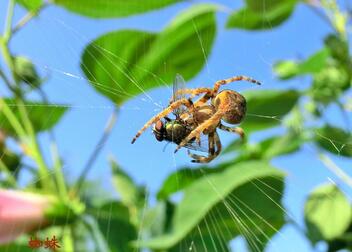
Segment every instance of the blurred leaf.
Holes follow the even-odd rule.
[[[247,162],[234,165],[220,173],[208,175],[198,180],[184,190],[184,197],[176,208],[175,214],[173,220],[173,228],[171,233],[145,241],[139,241],[134,243],[139,246],[148,247],[154,249],[168,249],[173,247],[178,249],[184,247],[184,244],[193,244],[197,251],[205,246],[204,243],[209,243],[210,248],[213,241],[220,251],[226,251],[223,242],[228,241],[241,234],[245,236],[259,247],[263,247],[268,238],[272,236],[284,224],[284,213],[281,207],[281,200],[283,188],[283,173],[262,162]],[[222,237],[217,238],[214,233],[219,230],[228,230],[228,232],[222,232]],[[265,239],[261,238],[264,233]]]
[[[115,187],[118,192],[122,202],[127,206],[136,205],[136,204],[138,200],[138,188],[137,186],[129,175],[121,169],[119,165],[114,160],[110,160],[110,164],[112,171],[112,175],[113,183]]]
[[[95,210],[96,214],[94,215],[97,221],[99,228],[109,247],[111,252],[127,252],[132,250],[129,247],[129,242],[137,238],[137,230],[129,221],[128,209],[119,202],[108,202],[99,208]]]
[[[156,206],[152,208],[146,209],[145,218],[144,216],[143,223],[143,230],[146,236],[149,237],[153,237],[161,235],[170,231],[171,223],[175,208],[175,207],[176,206],[169,201],[160,201],[162,202],[158,202]]]
[[[249,30],[256,30],[271,29],[278,26],[288,19],[291,15],[295,7],[297,0],[289,0],[285,1],[280,1],[280,4],[276,4],[268,8],[263,8],[253,4],[253,5],[258,7],[252,8],[249,6],[243,8],[239,10],[232,13],[229,18],[226,24],[227,28],[237,28]],[[260,0],[255,2],[261,2]]]
[[[246,98],[247,102],[247,113],[245,118],[241,125],[245,132],[249,132],[257,130],[261,130],[275,126],[279,125],[282,118],[284,116],[292,109],[297,102],[300,94],[294,90],[261,90],[259,91],[251,91],[244,93],[244,97]]]
[[[48,130],[56,125],[67,110],[68,108],[63,106],[45,103],[39,102],[30,101],[26,101],[25,104],[28,110],[28,115],[33,125],[35,131],[38,132]],[[0,111],[0,128],[8,134],[12,135],[16,135],[12,128],[11,124],[9,122],[6,118],[4,114]],[[15,99],[5,98],[4,100],[9,106],[15,114],[17,118],[20,118],[20,114]]]
[[[352,157],[352,135],[349,133],[339,128],[328,125],[325,125],[325,126],[316,130],[315,132],[316,137],[315,140],[318,145],[328,151],[337,155],[340,155],[348,157]]]
[[[182,1],[180,0],[150,0],[142,2],[138,0],[131,0],[127,1],[123,0],[88,0],[90,1],[82,0],[53,0],[54,3],[63,7],[70,11],[86,16],[93,18],[113,18],[124,17],[138,14],[146,12],[153,10],[160,9],[167,6]]]
[[[290,79],[298,75],[318,73],[320,71],[326,66],[326,62],[330,54],[330,50],[325,48],[310,56],[307,60],[298,63],[293,61],[281,61],[277,62],[274,66],[274,71],[280,79],[287,80],[285,79]]]
[[[285,155],[293,153],[299,150],[300,147],[303,142],[302,138],[298,135],[292,132],[283,135],[270,137],[258,143],[245,145],[241,148],[240,148],[234,144],[230,144],[230,147],[227,148],[227,152],[238,151],[239,153],[238,158],[237,156],[236,161],[257,160],[262,159],[269,160],[277,156]]]
[[[279,5],[283,3],[283,1],[281,0],[259,0],[261,1],[255,0],[245,0],[246,3],[248,7],[254,11],[258,12],[262,12],[276,8]]]
[[[28,244],[18,243],[11,243],[9,244],[1,244],[0,247],[0,251],[3,252],[13,252],[11,251],[17,252],[15,251],[22,252],[33,252],[33,249],[28,246]]]
[[[338,237],[344,233],[349,226],[352,216],[351,205],[345,196],[335,185],[329,184],[321,185],[313,191],[308,198],[305,205],[305,220],[307,227],[308,236],[314,244],[315,242],[322,240],[331,240]]]
[[[331,53],[332,57],[339,61],[342,64],[348,64],[350,60],[349,57],[349,51],[348,44],[346,40],[334,34],[331,34],[325,38],[325,44],[331,51]]]
[[[43,2],[43,0],[16,0],[18,4],[22,5],[25,8],[29,11],[36,11],[42,6]]]
[[[81,67],[87,77],[96,90],[111,99],[115,103],[120,104],[136,95],[143,93],[147,90],[172,82],[176,73],[182,74],[185,79],[188,80],[195,76],[202,68],[211,49],[215,35],[216,28],[215,17],[214,13],[216,9],[216,5],[195,5],[179,15],[159,34],[155,34],[141,31],[124,30],[106,34],[94,41],[86,47],[83,54]]]
[[[17,79],[29,85],[33,88],[37,87],[40,83],[40,78],[37,72],[33,63],[27,58],[23,56],[16,56],[14,59],[14,73]]]

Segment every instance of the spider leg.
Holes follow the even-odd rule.
[[[199,141],[200,137],[204,130],[214,125],[218,125],[221,119],[226,112],[226,109],[220,109],[211,117],[210,118],[199,125],[184,139],[181,142],[177,147],[175,150],[175,153],[181,148],[185,146],[187,143],[193,139],[196,139],[196,141]]]
[[[168,107],[152,118],[139,130],[133,139],[131,143],[133,144],[140,135],[149,127],[154,123],[166,116],[174,110],[183,105],[187,107],[190,111],[193,111],[193,104],[191,100],[189,99],[184,98],[176,101],[170,104]]]
[[[258,85],[260,85],[262,84],[258,81],[252,78],[245,76],[235,76],[230,78],[217,81],[214,86],[213,91],[213,96],[214,96],[218,93],[219,89],[222,85],[225,85],[233,82],[240,81],[246,81],[254,83]]]
[[[203,93],[211,93],[212,91],[212,89],[210,88],[195,88],[193,89],[181,89],[176,92],[175,96],[177,97],[179,95],[186,94],[190,94],[191,97],[189,98],[194,98],[194,97]]]
[[[207,157],[199,155],[198,155],[188,152],[188,155],[193,158],[192,162],[197,163],[208,163],[214,159],[220,154],[221,150],[221,143],[218,135],[216,131],[209,134],[209,150],[208,155]],[[216,145],[216,150],[215,152],[214,145],[215,143]]]
[[[243,129],[239,127],[229,127],[224,125],[220,123],[219,127],[220,129],[225,131],[234,133],[238,134],[241,138],[243,141],[245,138],[245,134]]]

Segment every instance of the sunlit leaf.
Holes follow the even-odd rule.
[[[251,30],[256,30],[271,29],[281,24],[288,19],[291,15],[295,7],[297,0],[289,0],[287,1],[282,1],[271,8],[267,8],[257,7],[259,10],[255,10],[249,7],[245,7],[239,10],[232,13],[229,18],[227,22],[227,28],[237,28]],[[260,0],[256,2],[261,2]]]
[[[17,2],[18,3],[24,7],[29,11],[35,11],[39,9],[42,5],[43,4],[43,0],[16,0]]]
[[[307,227],[308,235],[312,242],[314,243],[321,240],[331,240],[338,237],[344,233],[350,224],[352,213],[351,206],[345,195],[334,185],[330,184],[326,184],[315,189],[310,195],[305,204],[305,220]]]
[[[239,235],[244,235],[254,244],[261,249],[269,238],[284,224],[284,212],[280,205],[283,187],[283,173],[262,162],[245,162],[234,165],[219,173],[208,175],[198,180],[185,189],[183,199],[176,208],[173,220],[173,228],[171,233],[145,241],[138,241],[135,245],[157,249],[182,248],[182,244],[191,244],[193,240],[193,247],[200,249],[204,247],[204,243],[211,247],[213,242],[219,251],[227,251],[220,249],[224,246],[223,241],[228,241]],[[227,230],[230,232],[223,232],[222,238],[217,238],[213,235],[216,230]],[[265,233],[265,240],[262,236],[261,232]],[[212,219],[212,225],[209,224]],[[240,227],[246,227],[246,230]],[[256,242],[254,236],[258,239]]]
[[[349,133],[339,128],[330,125],[326,125],[323,127],[318,129],[314,132],[316,137],[315,138],[316,143],[321,147],[326,150],[337,155],[340,155],[350,157],[352,156],[352,135]]]
[[[286,115],[293,108],[297,101],[299,97],[299,92],[292,90],[261,90],[259,91],[253,91],[245,92],[244,95],[247,101],[247,112],[246,116],[244,120],[240,125],[244,130],[247,134],[249,131],[260,130],[279,125],[281,123],[282,117]]]
[[[86,16],[93,18],[112,18],[123,17],[142,13],[147,12],[153,10],[160,9],[169,5],[182,1],[183,0],[150,0],[142,2],[138,0],[131,0],[127,1],[123,0],[88,0],[90,1],[82,0],[53,0],[54,3],[65,8],[70,11]]]
[[[306,60],[301,62],[287,61],[281,61],[277,62],[274,66],[274,71],[280,79],[289,79],[295,77],[299,75],[308,74],[312,74],[317,73],[323,69],[326,65],[327,60],[330,55],[330,50],[324,48],[311,56]]]
[[[195,5],[179,15],[161,32],[157,34],[142,31],[128,30],[118,31],[106,34],[97,39],[87,46],[83,54],[81,67],[87,77],[95,89],[112,100],[114,103],[120,104],[138,94],[143,94],[148,90],[162,85],[171,84],[176,74],[179,73],[187,80],[191,79],[201,70],[210,51],[213,43],[216,28],[215,19],[215,14],[216,6],[212,5]]]
[[[166,180],[164,180],[163,184],[159,190],[157,197],[160,200],[166,199],[174,193],[182,190],[193,183],[195,181],[209,174],[218,173],[222,171],[226,166],[229,166],[229,164],[220,164],[216,169],[207,167],[207,166],[200,167],[196,169],[192,168],[181,168],[176,171],[168,176]]]
[[[26,108],[28,111],[28,115],[33,125],[35,131],[38,132],[48,130],[57,124],[68,108],[64,106],[50,104],[46,103],[30,101],[26,101],[25,104]],[[11,125],[3,113],[0,112],[0,128],[4,130],[7,134],[16,135]],[[5,101],[12,110],[18,119],[19,117],[20,119],[19,106],[14,99],[5,99]]]

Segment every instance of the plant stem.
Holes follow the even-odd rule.
[[[4,38],[6,44],[9,40],[11,36],[12,25],[12,21],[14,12],[15,0],[9,0],[8,9],[7,8],[7,13],[4,30]]]
[[[81,174],[78,179],[75,188],[74,192],[78,193],[83,183],[85,178],[92,167],[99,154],[106,142],[109,137],[114,125],[115,125],[116,120],[118,112],[118,107],[115,107],[109,118],[105,128],[103,134],[97,143],[84,168],[81,173]]]
[[[45,163],[44,159],[40,150],[39,144],[31,121],[28,116],[28,112],[25,105],[22,95],[19,93],[15,93],[16,101],[20,115],[21,120],[24,127],[25,132],[22,131],[22,126],[18,125],[16,116],[13,114],[12,110],[8,108],[6,102],[3,102],[3,107],[5,111],[7,108],[7,115],[10,116],[9,120],[12,125],[16,131],[22,139],[26,139],[26,135],[29,135],[31,141],[30,143],[31,155],[36,162],[38,166],[38,170],[39,176],[43,179],[42,186],[48,187],[49,183],[43,183],[48,180],[44,180],[49,177],[49,171]],[[7,17],[5,24],[5,28],[3,37],[0,41],[0,46],[3,57],[8,67],[12,74],[13,78],[13,82],[18,86],[18,82],[16,76],[15,77],[13,58],[9,51],[8,44],[12,34],[12,22],[14,11],[15,0],[9,0],[9,4],[8,8]]]
[[[49,3],[44,3],[40,8],[34,11],[31,11],[26,14],[26,15],[21,18],[15,26],[12,31],[12,35],[13,35],[19,31],[22,28],[36,16],[37,16],[39,12],[43,10],[48,4]]]
[[[10,184],[15,188],[17,185],[17,183],[15,177],[14,177],[9,169],[4,162],[0,159],[0,171],[4,172],[7,176],[7,178]]]

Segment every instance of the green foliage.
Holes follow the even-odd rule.
[[[216,222],[220,225],[220,230],[226,229],[232,231],[228,236],[225,234],[227,242],[228,241],[238,235],[247,235],[247,239],[259,246],[255,240],[254,235],[261,236],[252,228],[259,227],[266,236],[265,241],[283,225],[283,211],[276,204],[280,205],[281,198],[283,187],[283,174],[264,162],[244,162],[230,167],[220,173],[208,175],[197,180],[185,189],[182,201],[177,205],[173,219],[172,232],[149,240],[136,243],[137,245],[154,249],[166,249],[173,248],[175,249],[188,239],[193,240],[195,247],[202,246],[199,233],[201,233],[205,241],[211,241],[205,238],[214,233],[217,228],[213,226],[207,227],[206,220],[210,218],[216,218]],[[250,234],[241,229],[241,225],[255,231]],[[263,242],[262,237],[257,237],[259,242]]]
[[[16,0],[16,2],[23,6],[25,8],[29,11],[36,11],[42,6],[43,2],[43,0]]]
[[[319,146],[324,149],[328,151],[337,155],[340,155],[348,157],[352,157],[352,137],[351,133],[345,131],[337,127],[335,127],[330,125],[326,125],[316,130],[316,138],[315,140],[318,145]]]
[[[38,86],[40,83],[40,79],[38,74],[33,63],[27,58],[23,56],[16,56],[14,59],[14,72],[17,79],[18,77],[18,81],[23,82],[29,85],[33,88]]]
[[[258,91],[250,91],[243,93],[247,101],[247,114],[245,119],[240,125],[248,132],[265,129],[279,125],[281,120],[283,116],[290,112],[297,102],[299,98],[299,92],[292,90],[262,90]]]
[[[93,18],[113,18],[124,17],[138,14],[146,12],[153,10],[160,9],[169,5],[182,1],[183,0],[150,0],[142,2],[138,0],[131,0],[127,1],[123,0],[88,0],[90,1],[82,0],[54,0],[53,2],[58,5],[63,7],[70,11],[75,12],[75,13]]]
[[[105,241],[109,248],[113,252],[124,252],[131,251],[129,247],[129,242],[137,238],[137,232],[136,227],[131,224],[128,209],[126,206],[119,202],[113,201],[115,202],[107,202],[103,205],[95,209],[95,214],[93,215],[97,221],[98,226],[100,231],[103,236]]]
[[[278,1],[274,0],[272,1],[247,1],[247,6],[239,10],[232,13],[229,18],[227,22],[227,28],[237,28],[249,30],[258,30],[271,29],[281,24],[289,18],[294,10],[298,0]]]
[[[334,185],[330,184],[326,184],[318,187],[311,193],[305,205],[305,219],[308,237],[311,239],[312,243],[323,240],[327,240],[329,241],[339,237],[346,231],[350,224],[352,217],[352,211],[350,203],[342,192]]]
[[[67,110],[66,107],[39,102],[28,101],[24,104],[29,110],[30,112],[28,116],[32,123],[35,131],[38,132],[48,130],[56,125]],[[10,123],[3,113],[0,113],[1,128],[7,134],[14,136],[16,136],[16,132],[13,129]],[[5,101],[13,111],[17,118],[20,118],[19,106],[14,99],[5,99]]]
[[[287,61],[280,61],[275,64],[273,69],[276,73],[279,78],[284,80],[306,74],[312,74],[320,72],[325,66],[327,60],[330,55],[330,49],[324,48],[311,56],[306,60],[301,62]]]
[[[176,73],[180,73],[187,80],[193,77],[200,71],[204,64],[207,56],[210,52],[213,42],[216,28],[214,11],[217,9],[214,5],[195,5],[179,15],[161,32],[157,34],[141,31],[137,31],[127,30],[108,33],[97,39],[87,46],[82,56],[82,63],[81,68],[96,90],[111,99],[114,103],[119,104],[147,90],[163,85],[172,83]],[[194,45],[198,45],[201,43],[202,47]]]

